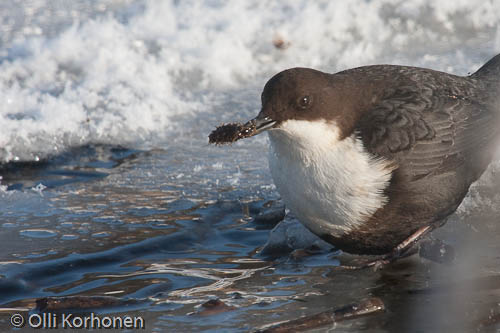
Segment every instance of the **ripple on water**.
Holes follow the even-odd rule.
[[[110,236],[111,235],[107,232],[95,232],[97,233],[93,233],[92,236],[94,238],[101,238]]]
[[[78,235],[70,234],[66,234],[62,236],[61,235],[61,240],[75,240],[79,238],[79,236]]]
[[[59,252],[55,250],[51,250],[45,253],[36,253],[38,252],[28,254],[24,256],[18,257],[21,259],[33,259],[45,257],[49,255],[54,255],[58,253]]]
[[[19,235],[32,238],[46,238],[55,237],[57,234],[57,232],[52,230],[42,229],[28,229],[24,230],[21,230]]]

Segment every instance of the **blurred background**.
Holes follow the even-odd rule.
[[[498,177],[500,162],[494,162],[444,228],[434,233],[455,247],[457,258],[451,265],[440,265],[413,256],[379,272],[366,271],[342,272],[335,269],[343,255],[309,234],[291,215],[278,225],[284,209],[267,169],[267,136],[261,136],[222,147],[208,146],[208,133],[222,122],[245,121],[259,113],[261,91],[268,78],[287,67],[310,67],[331,73],[352,67],[384,63],[426,67],[459,75],[469,75],[500,51],[500,1],[361,0],[343,1],[271,1],[23,0],[2,0],[0,4],[0,255],[0,307],[29,310],[39,297],[80,295],[93,296],[111,295],[134,305],[97,309],[105,313],[143,314],[149,331],[249,331],[255,327],[332,309],[373,295],[383,299],[387,312],[336,326],[337,331],[399,332],[404,331],[494,330],[499,328],[500,242]],[[201,304],[218,298],[227,306],[217,313],[207,314]],[[10,311],[0,309],[0,329],[10,330]]]

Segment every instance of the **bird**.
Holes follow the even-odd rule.
[[[249,137],[265,132],[269,135],[269,166],[273,181],[286,207],[302,224],[319,237],[345,252],[362,255],[383,255],[388,263],[416,243],[426,234],[444,224],[447,217],[457,209],[468,192],[470,186],[480,177],[491,162],[500,136],[500,53],[471,75],[459,76],[425,68],[394,65],[371,65],[346,70],[331,74],[308,68],[291,68],[276,74],[265,84],[261,97],[262,108],[256,117],[244,125],[253,130],[243,137]]]

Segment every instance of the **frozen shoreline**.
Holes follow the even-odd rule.
[[[11,38],[0,46],[0,97],[4,102],[0,110],[0,161],[34,161],[86,144],[106,144],[123,145],[135,148],[145,144],[163,144],[172,137],[189,135],[194,119],[208,120],[214,117],[206,114],[217,112],[216,121],[249,117],[248,110],[214,110],[223,96],[240,94],[254,110],[258,109],[260,89],[271,75],[285,68],[303,66],[333,72],[351,67],[379,63],[388,63],[422,66],[464,75],[473,71],[500,48],[499,12],[500,4],[495,2],[424,1],[407,3],[390,0],[342,2],[314,2],[298,1],[288,5],[275,1],[264,4],[258,1],[244,3],[131,1],[105,2],[86,7],[83,3],[75,2],[72,9],[56,3],[43,10],[43,0],[3,6],[6,13],[13,13],[3,28]],[[45,16],[58,13],[62,19],[51,21]],[[75,17],[64,20],[64,13],[70,13]],[[284,47],[275,46],[277,38],[281,40]]]

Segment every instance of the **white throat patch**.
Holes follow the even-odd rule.
[[[374,158],[364,150],[361,140],[354,135],[341,140],[339,127],[334,122],[317,121],[289,120],[282,123],[280,127],[268,131],[271,145],[269,163],[273,179],[286,205],[298,219],[316,234],[328,234],[339,236],[354,227],[359,226],[387,202],[387,197],[382,193],[388,185],[394,168],[388,161]]]

